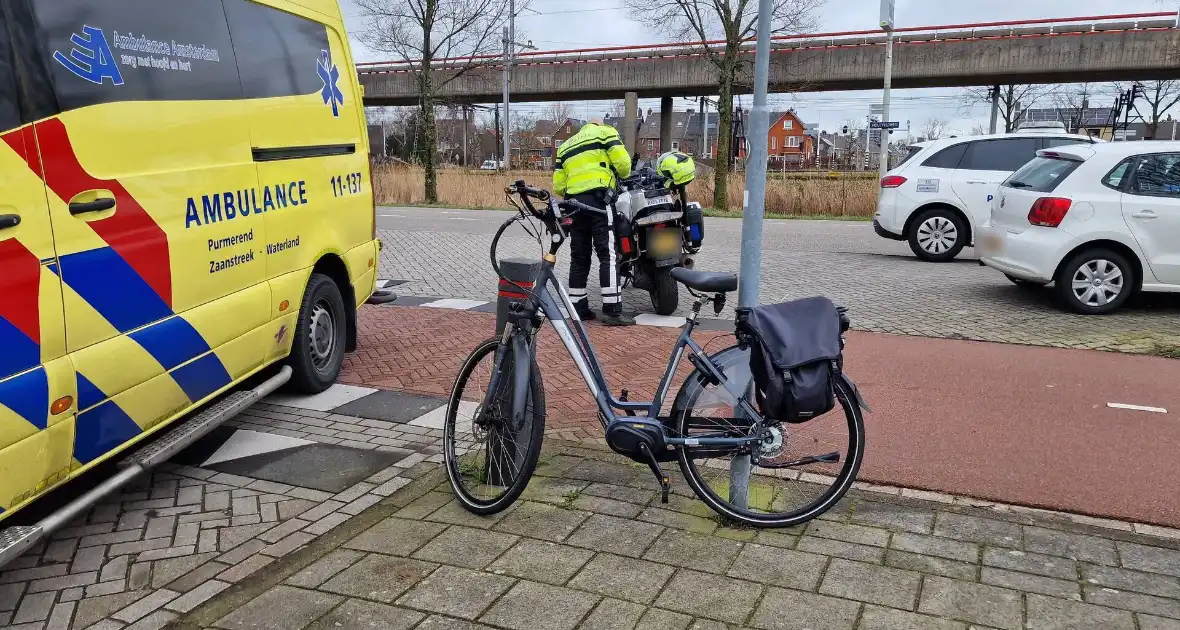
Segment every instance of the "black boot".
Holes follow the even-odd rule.
[[[597,319],[595,312],[588,307],[582,304],[575,305],[575,311],[579,319],[584,322],[589,322]]]
[[[632,326],[636,324],[635,320],[633,317],[622,312],[616,313],[608,313],[604,311],[602,323],[607,326]]]

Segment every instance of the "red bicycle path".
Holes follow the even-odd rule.
[[[1180,442],[1180,360],[1103,352],[855,332],[849,333],[844,369],[859,385],[873,412],[866,415],[866,454],[859,480],[941,492],[989,500],[1180,528],[1180,486],[1177,482]],[[410,307],[380,307],[360,310],[359,351],[348,356],[341,382],[446,396],[464,358],[477,342],[494,333],[494,317],[489,314]],[[651,395],[679,331],[647,327],[614,329],[591,325],[590,337],[604,364],[612,388],[619,390],[626,375],[633,399]],[[593,403],[580,376],[551,331],[542,332],[539,355],[547,394],[549,431],[562,437],[603,439]],[[703,332],[695,337],[712,352],[732,342],[725,333]],[[1111,402],[1166,408],[1165,414],[1107,407]]]

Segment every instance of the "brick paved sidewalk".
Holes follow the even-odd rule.
[[[440,469],[414,468],[415,481],[316,541],[182,615],[172,626],[179,629],[274,630],[466,629],[731,628],[841,630],[942,630],[974,628],[1027,629],[1176,630],[1180,627],[1180,552],[1176,543],[1060,522],[1035,514],[1000,513],[854,492],[830,513],[800,529],[757,531],[724,527],[678,481],[671,504],[660,505],[649,472],[605,451],[551,441],[524,499],[504,514],[477,518],[456,507]],[[162,603],[147,600],[143,612]]]

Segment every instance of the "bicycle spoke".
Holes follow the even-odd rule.
[[[727,437],[758,437],[758,442],[753,445],[747,495],[743,503],[731,503],[730,490],[735,459],[749,450],[734,448],[686,447],[682,453],[686,474],[697,480],[698,494],[715,508],[755,522],[806,520],[823,511],[842,494],[852,476],[848,471],[859,465],[859,440],[863,439],[858,431],[859,411],[846,393],[838,396],[839,404],[828,413],[801,424],[771,423],[764,427],[743,417],[738,401],[730,392],[748,391],[749,375],[746,381],[721,385],[701,385],[694,393],[688,409],[680,410],[679,424],[686,438]],[[731,368],[749,358],[733,359],[728,375],[737,371]]]

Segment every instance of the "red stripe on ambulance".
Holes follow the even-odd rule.
[[[36,125],[48,187],[65,202],[85,191],[106,189],[112,192],[116,198],[117,210],[111,217],[89,222],[90,227],[142,277],[171,309],[172,303],[171,271],[167,235],[118,180],[102,180],[92,177],[80,163],[74,151],[64,123],[57,119],[49,119]]]

